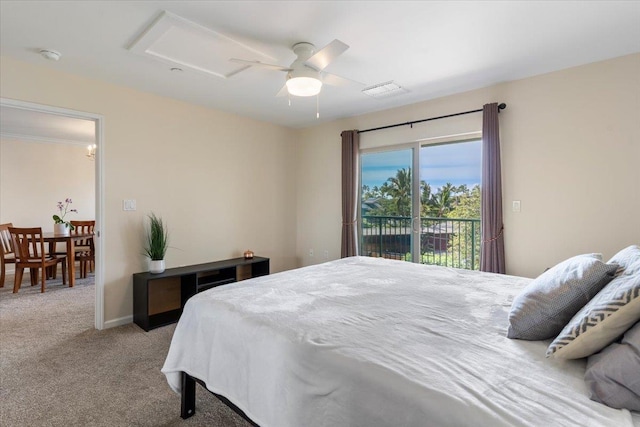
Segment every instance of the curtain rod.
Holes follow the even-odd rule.
[[[363,130],[359,130],[357,134],[374,131],[386,129],[396,127],[408,125],[412,126],[414,124],[419,123],[446,118],[468,114],[472,113],[481,112],[484,110],[482,108],[474,110],[463,112],[446,115],[436,117],[396,124],[380,127]],[[501,102],[498,106],[498,111],[502,110],[506,108],[506,104]]]

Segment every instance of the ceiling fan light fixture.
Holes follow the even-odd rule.
[[[304,97],[317,95],[321,90],[322,86],[322,82],[318,79],[311,77],[293,77],[286,81],[287,90],[291,95]]]

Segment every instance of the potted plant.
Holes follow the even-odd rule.
[[[161,217],[156,216],[153,212],[148,216],[149,220],[149,224],[146,235],[145,254],[150,260],[150,273],[162,273],[165,269],[165,263],[164,259],[168,246],[168,230]]]
[[[77,213],[77,209],[69,209],[69,205],[73,202],[70,198],[66,198],[64,203],[59,201],[57,204],[57,209],[59,210],[59,214],[54,214],[52,218],[53,218],[54,222],[54,235],[61,235],[65,236],[69,235],[69,232],[75,228],[70,222],[64,220],[67,213],[72,212]]]

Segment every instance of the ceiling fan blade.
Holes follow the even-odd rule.
[[[261,61],[252,61],[239,59],[235,58],[231,58],[230,61],[233,62],[247,65],[251,66],[255,66],[265,68],[271,69],[279,71],[291,71],[291,68],[278,65],[269,64],[260,62]]]
[[[328,73],[322,73],[322,80],[324,84],[335,86],[352,86],[357,85],[364,86],[364,83],[342,77],[334,74]]]
[[[319,70],[323,70],[327,66],[337,57],[349,48],[349,46],[337,39],[335,39],[330,43],[317,52],[306,61],[304,62],[310,65]]]

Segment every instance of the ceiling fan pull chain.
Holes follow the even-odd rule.
[[[317,94],[316,97],[316,106],[317,110],[316,114],[316,118],[319,118],[319,94]]]

